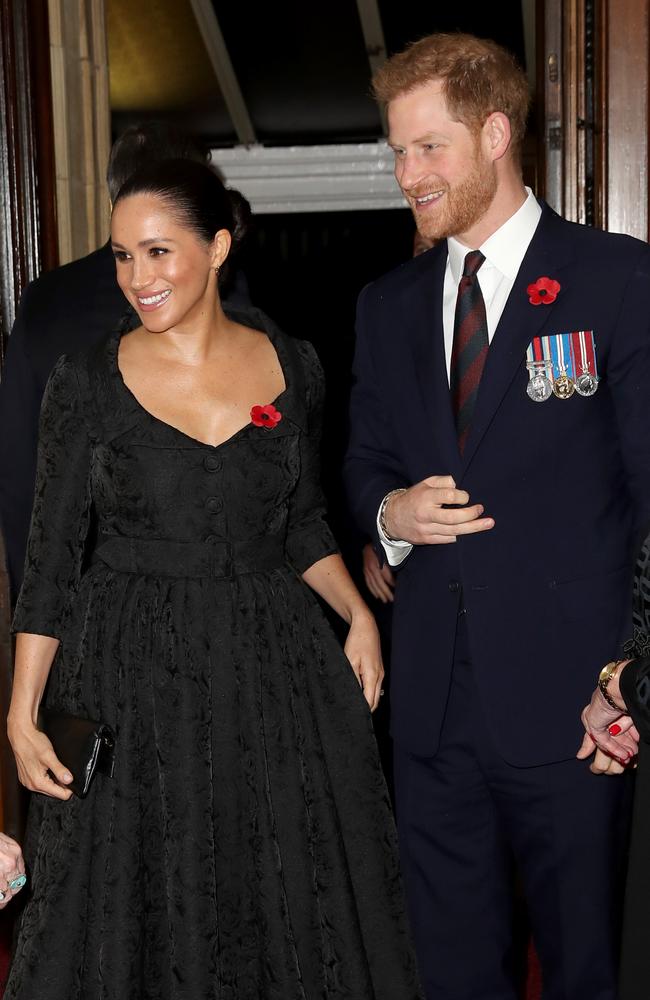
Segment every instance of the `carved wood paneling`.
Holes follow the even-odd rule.
[[[605,223],[604,179],[606,175],[606,150],[604,144],[606,105],[603,97],[607,72],[605,48],[602,41],[606,27],[606,0],[546,0],[540,4],[541,12],[538,22],[543,40],[538,55],[540,67],[539,87],[544,103],[544,126],[540,156],[543,166],[545,198],[565,218],[585,224],[601,226]]]
[[[538,152],[540,184],[537,191],[558,213],[564,214],[564,194],[563,175],[564,153],[563,128],[564,124],[563,85],[564,73],[562,43],[562,12],[563,0],[539,0],[537,10],[537,88],[538,98],[543,109],[538,130]]]
[[[0,272],[1,290],[0,319],[2,344],[0,358],[4,356],[4,349],[22,288],[39,270],[38,210],[34,126],[29,83],[29,40],[26,3],[19,0],[0,0],[0,209],[2,216],[0,230]]]
[[[648,166],[650,113],[649,88],[650,66],[650,0],[538,0],[538,31],[543,40],[539,50],[539,91],[544,101],[544,125],[540,155],[544,194],[551,205],[568,219],[648,239],[650,222],[648,183]]]
[[[650,112],[649,100],[650,54],[650,0],[607,0],[609,16],[606,42],[608,91],[607,96],[608,122],[607,162],[607,228],[612,231],[628,233],[644,240],[649,238],[648,167]]]
[[[59,252],[62,263],[77,259],[96,249],[105,242],[108,233],[110,209],[105,180],[105,173],[110,147],[110,113],[104,0],[48,0],[50,35],[50,58],[52,70],[52,94],[51,113],[54,124],[55,143],[56,189]]]

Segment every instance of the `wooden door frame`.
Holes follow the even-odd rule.
[[[538,0],[537,13],[538,49],[538,91],[543,109],[543,126],[539,132],[539,155],[542,195],[566,219],[648,239],[650,219],[648,188],[650,50],[650,0]]]
[[[608,93],[607,97],[608,121],[606,207],[607,228],[612,231],[628,233],[644,240],[650,238],[650,210],[648,184],[648,168],[650,116],[649,92],[650,82],[650,0],[607,0],[609,29],[604,40],[607,69]]]
[[[9,335],[19,301],[26,284],[44,269],[58,264],[54,188],[54,167],[51,107],[48,14],[47,0],[0,0],[0,372]],[[3,546],[0,538],[0,826],[13,837],[22,834],[24,796],[18,786],[13,756],[8,745],[5,721],[10,697],[12,652],[9,630],[10,609],[8,580]]]

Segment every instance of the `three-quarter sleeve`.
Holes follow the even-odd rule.
[[[41,409],[35,496],[22,587],[17,602],[12,628],[16,632],[26,632],[60,638],[71,600],[79,583],[89,522],[90,506],[90,468],[91,446],[81,406],[77,376],[70,360],[64,355],[56,365],[47,384]]]
[[[326,520],[326,506],[321,486],[320,445],[325,388],[324,375],[315,351],[308,342],[296,343],[304,369],[307,398],[308,422],[301,434],[300,445],[300,472],[298,481],[290,500],[289,507],[286,552],[290,563],[300,575],[316,562],[324,557],[338,552],[338,547]]]
[[[650,656],[633,660],[622,670],[620,678],[620,690],[628,711],[632,718],[644,743],[650,743]]]

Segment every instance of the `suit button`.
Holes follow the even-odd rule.
[[[217,535],[212,534],[205,536],[205,542],[209,544],[213,544],[223,541]]]
[[[222,460],[218,457],[213,455],[209,455],[205,457],[203,464],[206,471],[211,472],[216,472],[221,470],[222,464]]]
[[[449,582],[448,587],[449,591],[453,593],[457,593],[460,589],[460,582],[453,580]]]
[[[223,506],[223,500],[219,497],[213,497],[208,498],[205,505],[208,511],[214,513],[218,513],[222,510]]]

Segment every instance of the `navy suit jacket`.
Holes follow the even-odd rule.
[[[14,601],[21,583],[33,500],[40,407],[44,389],[54,365],[62,353],[74,353],[99,340],[115,327],[128,310],[128,305],[115,279],[115,264],[111,248],[109,242],[100,249],[78,260],[42,274],[25,288],[9,341],[0,390],[0,523],[4,536],[8,567]]]
[[[345,470],[350,502],[364,530],[376,536],[375,520],[382,497],[392,488],[412,485],[433,474],[450,474],[495,520],[495,528],[447,545],[416,546],[398,573],[394,610],[391,674],[392,729],[395,740],[411,753],[433,755],[437,747],[451,675],[457,619],[462,594],[476,681],[488,724],[502,756],[513,765],[529,766],[573,757],[581,740],[580,712],[592,692],[598,671],[628,637],[635,542],[650,522],[650,249],[640,241],[567,223],[545,206],[489,349],[468,441],[462,458],[458,450],[446,370],[442,320],[442,294],[447,255],[446,241],[365,288],[359,302],[350,445]],[[526,347],[535,336],[592,329],[601,381],[596,395],[535,403],[527,397]],[[557,280],[562,288],[553,304],[531,305],[526,287],[543,275]]]

